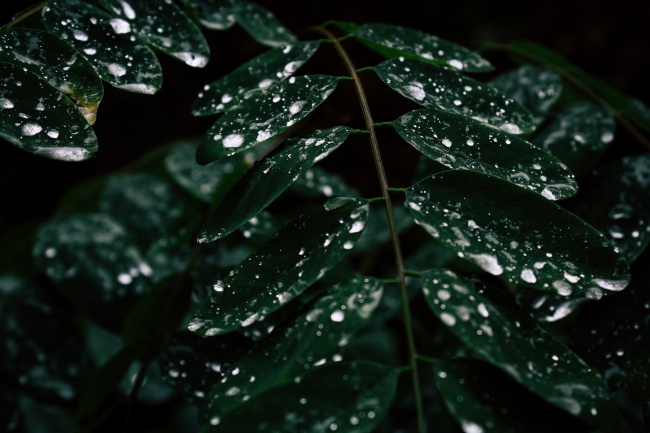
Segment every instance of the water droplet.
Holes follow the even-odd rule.
[[[42,131],[42,127],[40,125],[33,123],[28,123],[24,125],[23,124],[22,131],[23,135],[28,136],[33,136],[37,134]]]
[[[444,312],[441,312],[439,316],[442,322],[449,326],[453,326],[456,322],[456,318],[452,315],[448,313]]]
[[[239,147],[243,144],[244,140],[244,139],[243,135],[239,134],[230,134],[224,138],[222,142],[224,147],[229,148],[235,148]]]
[[[128,33],[131,31],[130,24],[126,21],[119,18],[114,18],[109,21],[110,24],[116,34],[123,34]]]
[[[120,1],[123,10],[126,17],[131,20],[135,19],[136,15],[135,12],[129,4],[125,1]]]
[[[341,322],[344,320],[345,316],[344,312],[340,310],[336,310],[330,315],[330,319],[334,322]]]

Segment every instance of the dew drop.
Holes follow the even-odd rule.
[[[345,316],[344,312],[340,310],[335,310],[337,311],[332,312],[330,316],[330,319],[334,322],[341,322],[344,320]]]

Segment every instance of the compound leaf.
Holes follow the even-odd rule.
[[[235,16],[236,22],[244,28],[255,40],[264,45],[273,47],[288,43],[295,42],[296,38],[268,9],[256,3],[243,0],[232,2],[232,10]]]

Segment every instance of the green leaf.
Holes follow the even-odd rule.
[[[400,58],[386,61],[375,67],[376,75],[390,87],[405,97],[425,107],[447,112],[460,114],[497,127],[512,134],[531,133],[535,128],[536,124],[532,114],[516,101],[502,94],[489,85],[469,78],[456,71],[415,59]]]
[[[550,69],[530,65],[526,65],[519,68],[500,75],[490,81],[490,84],[503,93],[511,97],[528,109],[536,118],[536,123],[539,124],[543,121],[549,112],[550,108],[556,103],[560,96],[562,89],[562,81],[559,75]]]
[[[116,33],[130,33],[133,29],[138,36],[149,44],[193,67],[204,67],[208,62],[210,52],[207,42],[198,28],[180,8],[170,1],[158,0],[98,0],[104,7],[114,13],[118,17],[110,21]]]
[[[224,114],[210,129],[200,145],[197,154],[197,163],[206,164],[217,159],[244,151],[281,133],[306,116],[327,99],[337,86],[338,78],[326,75],[312,75],[292,78],[279,82],[264,90],[260,89],[249,93],[239,100],[237,105]]]
[[[153,94],[159,90],[162,84],[162,73],[160,65],[151,49],[134,41],[128,23],[120,18],[115,18],[98,8],[76,0],[56,0],[43,7],[42,22],[48,30],[70,44],[92,64],[101,79],[116,87],[133,92]]]
[[[235,24],[235,17],[232,10],[231,2],[228,0],[181,0],[186,6],[192,16],[204,27],[214,30],[225,30],[231,27]]]
[[[20,67],[0,62],[0,137],[24,150],[44,157],[66,161],[80,161],[93,157],[97,150],[97,138],[87,121],[73,103],[48,83]]]
[[[533,143],[556,157],[566,164],[579,179],[587,174],[599,160],[605,149],[614,138],[615,122],[610,111],[587,102],[581,102],[569,106],[559,113],[547,127],[540,131],[539,135],[534,138]]]
[[[266,52],[246,62],[227,75],[205,86],[194,102],[192,108],[192,115],[201,116],[219,113],[237,105],[239,96],[256,89],[265,90],[277,81],[282,81],[292,76],[315,52],[319,46],[319,41],[306,41],[282,45]]]
[[[442,65],[469,72],[485,72],[493,70],[492,65],[478,54],[463,47],[440,38],[418,30],[389,24],[372,23],[359,26],[354,30],[353,35],[367,46],[388,58],[395,58],[400,56],[417,58],[424,61]]]
[[[291,382],[307,373],[311,368],[328,362],[330,356],[347,344],[349,340],[367,321],[379,303],[383,292],[382,281],[372,278],[356,278],[333,286],[324,297],[319,298],[316,302],[294,319],[275,328],[271,334],[256,345],[246,354],[225,371],[223,380],[212,388],[201,410],[201,416],[205,421],[215,417],[222,417],[249,399],[253,399],[266,390]],[[273,370],[272,375],[266,373]]]
[[[599,232],[572,214],[534,193],[494,177],[470,171],[445,171],[421,181],[407,189],[407,199],[410,210],[416,221],[435,238],[467,260],[476,264],[490,274],[500,276],[514,283],[546,291],[563,294],[578,293],[597,298],[608,292],[622,290],[630,280],[627,262],[614,246]]]
[[[600,427],[609,432],[621,431],[621,420],[603,378],[595,372],[581,359],[542,328],[509,298],[492,290],[477,291],[472,283],[447,270],[435,269],[423,273],[421,284],[429,306],[445,325],[459,338],[488,361],[502,370],[532,392],[560,408],[595,426]]]
[[[0,62],[10,63],[23,68],[37,75],[68,96],[76,105],[89,124],[93,125],[96,119],[98,106],[103,96],[103,89],[101,80],[92,66],[69,45],[51,34],[43,31],[30,29],[15,29],[11,28],[0,31]]]
[[[240,327],[249,325],[281,307],[323,276],[327,270],[340,261],[353,247],[364,227],[368,211],[368,201],[342,197],[329,200],[324,206],[300,217],[279,232],[275,236],[238,266],[222,281],[217,281],[210,297],[202,302],[188,328],[202,335],[214,335],[227,332]]]
[[[241,26],[258,42],[264,45],[274,47],[287,43],[291,43],[296,41],[296,37],[281,23],[277,19],[268,9],[256,3],[243,0],[238,0],[232,3],[232,10],[235,16],[236,22]]]
[[[202,243],[210,242],[226,236],[231,233],[266,207],[291,185],[295,179],[342,144],[351,132],[351,128],[339,126],[322,131],[318,130],[304,138],[291,140],[286,147],[261,161],[248,170],[222,200],[201,229],[198,241]]]
[[[524,287],[518,287],[516,294],[517,303],[539,322],[555,322],[565,318],[577,311],[584,304],[594,299],[581,294],[573,294],[566,296],[555,293],[541,292],[537,290]]]
[[[359,197],[360,193],[354,188],[348,185],[342,177],[319,166],[313,166],[299,175],[299,176],[291,186],[291,191],[302,196],[310,198],[340,196]]]
[[[438,111],[420,109],[406,114],[392,122],[393,127],[413,147],[428,157],[453,169],[466,169],[496,176],[520,186],[536,192],[551,200],[558,200],[574,195],[578,188],[571,172],[560,161],[521,138],[501,131],[477,121],[467,119],[459,115]]]
[[[394,370],[376,364],[359,362],[357,363],[337,363],[323,366],[310,372],[298,383],[291,383],[264,393],[254,399],[249,400],[223,419],[216,417],[209,420],[212,427],[205,428],[203,432],[262,433],[281,432],[290,433],[328,431],[336,431],[340,433],[369,433],[373,431],[386,414],[393,400],[397,385],[397,376]]]

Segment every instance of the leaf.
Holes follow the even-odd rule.
[[[314,164],[323,159],[343,143],[351,132],[351,128],[339,126],[322,131],[318,130],[304,138],[291,140],[282,150],[267,157],[249,169],[226,195],[208,219],[201,229],[198,241],[202,243],[210,242],[226,236],[256,215],[265,208],[293,183],[296,178],[307,170]]]
[[[248,257],[222,281],[217,281],[210,297],[202,302],[188,327],[192,331],[209,336],[227,332],[262,319],[295,297],[324,275],[326,271],[342,259],[353,247],[364,227],[368,211],[368,201],[342,197],[328,200],[324,206],[302,216],[277,233],[272,239]]]
[[[397,384],[397,376],[394,370],[376,364],[359,362],[357,363],[337,363],[323,366],[310,372],[298,383],[291,383],[264,393],[254,399],[248,401],[223,419],[215,417],[210,420],[211,427],[206,428],[204,432],[276,432],[280,431],[288,433],[327,431],[336,431],[340,433],[371,433],[386,414],[393,400]]]
[[[235,21],[258,42],[264,45],[274,47],[287,43],[295,42],[296,38],[268,9],[256,3],[243,0],[232,2],[232,10],[235,16]]]
[[[116,18],[95,7],[77,0],[55,0],[43,7],[42,20],[47,30],[53,33],[71,45],[92,64],[101,79],[116,87],[137,93],[154,94],[159,90],[162,84],[162,73],[160,65],[151,49],[134,41],[128,23],[120,18]]]
[[[93,157],[97,150],[97,138],[89,124],[73,103],[48,83],[20,67],[0,62],[0,136],[21,149],[44,157],[66,161],[80,161]]]
[[[341,176],[335,173],[329,171],[319,166],[313,166],[300,174],[298,178],[291,184],[291,191],[302,196],[310,198],[340,196],[359,197],[360,193],[353,187],[349,186]]]
[[[515,304],[511,299],[492,290],[476,291],[473,284],[450,271],[441,268],[423,272],[421,283],[428,304],[441,321],[459,338],[488,361],[502,370],[532,392],[560,408],[595,426],[610,432],[620,431],[621,420],[604,380],[573,352],[556,340]]]
[[[329,97],[338,84],[338,78],[325,75],[309,75],[311,76],[292,77],[285,81],[278,82],[265,90],[260,89],[249,93],[239,100],[237,105],[224,114],[210,129],[197,150],[197,163],[206,164],[217,159],[244,151],[281,133],[306,116]]]
[[[474,263],[490,274],[500,276],[512,282],[540,290],[568,295],[574,292],[597,298],[608,292],[622,290],[630,280],[627,262],[602,234],[572,214],[534,193],[494,177],[470,171],[447,171],[439,173],[419,182],[407,189],[407,202],[416,221],[431,235],[464,258]]]
[[[587,102],[581,102],[569,106],[555,116],[551,124],[545,128],[534,138],[533,143],[558,158],[568,166],[578,179],[589,173],[598,161],[605,149],[614,138],[615,122],[610,112],[606,109],[599,107]]]
[[[555,293],[541,292],[537,290],[524,287],[517,288],[516,298],[519,305],[538,321],[543,322],[555,322],[565,318],[577,311],[584,304],[594,299],[589,298],[581,294],[573,294],[565,296]]]
[[[138,36],[149,44],[193,67],[204,67],[208,62],[210,52],[207,42],[198,28],[180,8],[170,1],[158,0],[98,0],[106,9],[111,11],[118,17],[109,21],[116,33],[130,33],[133,29]]]
[[[386,61],[375,67],[375,71],[381,80],[398,93],[424,107],[462,115],[497,127],[512,134],[532,133],[536,125],[532,114],[516,101],[502,94],[489,85],[464,76],[459,72],[415,59],[400,58]]]
[[[467,169],[495,176],[536,192],[551,200],[557,200],[569,197],[575,194],[578,188],[572,174],[563,163],[519,137],[506,133],[479,122],[453,114],[425,109],[421,109],[407,113],[391,123],[401,137],[424,155],[453,169]]]
[[[257,244],[262,244],[272,237],[272,235],[280,229],[284,224],[277,219],[273,214],[265,210],[264,210],[240,226],[239,229],[244,237],[244,238],[248,239]]]
[[[306,41],[282,45],[266,52],[244,63],[227,75],[205,86],[192,105],[192,114],[196,116],[202,116],[219,113],[237,106],[239,96],[255,89],[266,89],[276,82],[285,80],[294,74],[315,52],[319,46],[319,41]]]
[[[214,417],[223,417],[249,399],[253,399],[265,391],[290,382],[302,376],[315,366],[327,363],[329,357],[347,344],[349,340],[367,321],[379,303],[383,292],[383,284],[379,279],[358,277],[336,285],[312,305],[295,318],[276,327],[270,335],[251,348],[249,352],[231,365],[229,369],[224,372],[224,379],[213,387],[201,410],[200,415],[206,421]],[[266,373],[273,370],[272,376]]]
[[[43,31],[30,29],[17,29],[9,28],[0,32],[0,61],[13,64],[26,69],[42,78],[68,96],[76,105],[89,124],[93,125],[96,119],[98,106],[103,96],[103,89],[101,80],[91,65],[80,55],[66,43],[49,33]]]
[[[225,30],[231,27],[235,24],[235,17],[232,11],[231,1],[227,0],[180,0],[186,5],[186,9],[189,9],[190,13],[205,27],[214,30]]]
[[[478,54],[458,45],[418,30],[389,24],[372,23],[362,25],[353,30],[353,36],[369,47],[384,56],[390,58],[395,58],[400,56],[417,58],[424,61],[451,67],[455,69],[470,72],[487,72],[493,70],[492,65]]]

